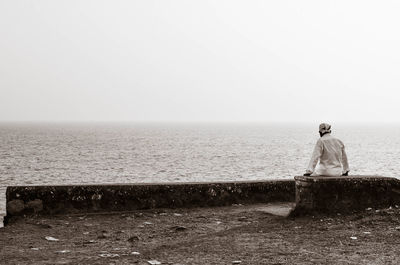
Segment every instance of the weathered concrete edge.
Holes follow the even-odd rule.
[[[149,182],[127,183],[86,183],[80,184],[76,183],[68,184],[62,184],[56,185],[58,184],[44,185],[10,185],[6,187],[59,187],[82,186],[147,186],[172,185],[176,186],[183,185],[201,185],[224,184],[246,184],[259,183],[282,182],[293,182],[295,178],[275,178],[277,179],[259,180],[254,180],[232,181],[218,181],[196,182],[155,182],[147,183]]]
[[[334,181],[361,181],[365,180],[374,181],[382,181],[383,179],[388,180],[396,180],[400,181],[399,179],[391,177],[387,177],[379,175],[351,175],[349,176],[295,176],[294,178],[295,180],[311,182],[316,182],[321,181],[325,182]]]
[[[266,181],[240,181],[218,182],[172,183],[104,184],[62,185],[53,185],[41,186],[37,185],[27,186],[9,186],[6,191],[7,211],[8,216],[24,214],[51,214],[125,211],[154,208],[165,208],[221,206],[242,203],[264,203],[280,201],[284,202],[288,201],[295,202],[295,183],[293,179],[275,179]]]

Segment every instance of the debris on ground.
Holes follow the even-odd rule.
[[[140,240],[140,237],[136,235],[133,235],[129,237],[127,241],[132,243]]]
[[[171,226],[171,230],[179,231],[183,231],[187,229],[185,226],[173,226],[172,228]]]
[[[117,254],[107,253],[103,253],[98,255],[101,257],[110,258],[118,257],[121,255]]]
[[[49,236],[47,236],[44,238],[48,241],[59,241],[59,239]]]
[[[88,241],[84,241],[83,244],[93,244],[97,242],[94,240],[90,240]]]
[[[376,214],[375,209],[352,214],[311,216],[288,218],[267,214],[258,210],[265,205],[247,205],[243,207],[226,207],[182,209],[181,217],[174,217],[175,209],[155,209],[144,210],[143,215],[133,211],[125,216],[142,217],[133,221],[121,218],[121,214],[91,215],[81,220],[82,215],[36,216],[23,218],[19,217],[11,218],[5,228],[0,230],[0,260],[7,260],[8,264],[18,264],[27,259],[32,264],[132,264],[143,265],[152,260],[171,265],[238,264],[341,264],[345,263],[364,264],[368,261],[372,264],[400,264],[400,257],[398,247],[400,243],[400,208],[392,207],[393,214],[387,213],[386,207]],[[152,222],[154,225],[140,228],[144,221]],[[47,229],[37,223],[52,226],[51,230]],[[46,236],[59,241],[45,240]],[[245,217],[248,221],[243,222],[237,221]],[[96,239],[104,233],[106,238]],[[183,230],[177,233],[175,229]],[[89,218],[91,224],[87,226]]]
[[[107,231],[105,230],[101,230],[103,231],[96,233],[98,234],[97,238],[100,239],[105,239],[109,237],[109,235]]]
[[[162,263],[156,260],[148,260],[150,261],[146,261],[151,265],[158,265]]]
[[[56,253],[68,253],[72,251],[69,250],[59,250],[61,251],[56,251]]]

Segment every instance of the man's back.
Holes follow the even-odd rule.
[[[320,165],[325,167],[328,168],[338,168],[342,169],[341,161],[343,160],[342,156],[344,147],[344,144],[338,139],[334,137],[329,134],[327,134],[323,136],[317,141],[320,141],[322,145],[322,149],[323,149],[320,159]]]
[[[349,167],[345,150],[344,144],[338,139],[332,136],[331,136],[330,132],[322,135],[317,142],[311,159],[307,169],[306,174],[319,175],[335,176],[339,176],[349,171]],[[317,167],[318,160],[319,162]]]

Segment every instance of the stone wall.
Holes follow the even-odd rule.
[[[221,206],[235,204],[265,203],[274,202],[296,202],[296,207],[292,215],[296,215],[312,213],[343,213],[356,211],[371,207],[378,208],[400,205],[400,183],[399,179],[374,176],[324,177],[307,177],[299,176],[292,180],[280,180],[258,181],[211,183],[120,184],[98,185],[41,186],[11,186],[6,189],[7,215],[36,214],[88,213],[99,212],[129,211],[138,209]]]
[[[316,177],[309,177],[299,176],[295,177],[296,187],[296,207],[293,214],[296,215],[311,213],[348,213],[361,210],[368,208],[379,208],[400,205],[400,181],[395,178],[390,178],[378,176],[359,176],[337,177],[326,177],[322,176]]]
[[[36,213],[45,214],[104,212],[119,211],[127,211],[139,209],[158,208],[193,207],[220,206],[243,203],[263,203],[279,201],[295,201],[295,185],[294,180],[271,180],[269,181],[206,183],[177,183],[155,184],[126,184],[92,185],[50,186],[13,186],[7,187],[7,210],[8,216],[15,215]]]

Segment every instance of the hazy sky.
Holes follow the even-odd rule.
[[[0,0],[0,120],[5,121],[206,121],[305,121],[313,122],[366,121],[400,121],[400,1],[337,1],[270,1],[168,0],[86,1],[58,0],[40,1]]]

